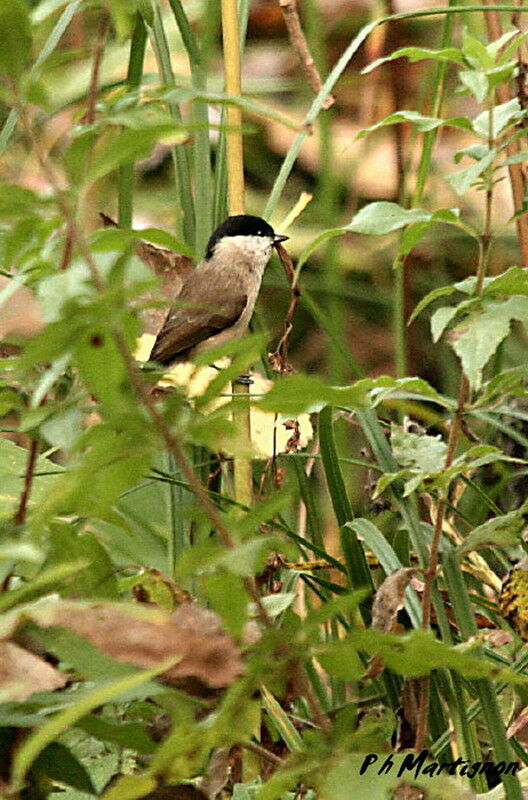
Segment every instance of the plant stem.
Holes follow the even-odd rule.
[[[24,475],[24,484],[22,493],[20,497],[18,508],[13,520],[15,525],[20,526],[24,524],[26,517],[27,509],[33,484],[34,475],[39,449],[39,441],[36,439],[32,439],[28,452],[26,468]]]
[[[244,213],[245,205],[242,127],[242,109],[234,104],[228,104],[226,114],[227,125],[226,140],[228,207],[230,215]],[[240,39],[237,4],[236,0],[222,0],[222,25],[223,37],[225,90],[227,94],[237,97],[241,97],[241,70]],[[249,397],[249,386],[234,381],[232,385],[233,399],[233,419],[237,427],[242,433],[246,442],[251,443],[251,427]],[[246,506],[251,506],[253,490],[252,463],[250,459],[239,457],[234,460],[234,493],[236,501]]]
[[[136,19],[131,41],[128,68],[127,72],[126,85],[129,91],[137,89],[141,85],[142,73],[146,41],[146,27],[140,14],[138,12]],[[118,220],[121,227],[128,228],[132,226],[133,210],[134,164],[124,164],[119,167],[118,178]]]

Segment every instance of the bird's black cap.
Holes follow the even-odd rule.
[[[272,227],[264,220],[258,216],[250,215],[235,215],[227,218],[212,234],[208,242],[206,253],[206,258],[210,258],[213,254],[215,246],[219,240],[227,236],[259,236],[275,238],[276,236]]]

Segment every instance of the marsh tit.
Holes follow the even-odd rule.
[[[246,332],[260,288],[264,270],[271,256],[274,247],[290,237],[278,235],[266,221],[256,216],[248,215],[229,216],[213,233],[209,240],[205,256],[185,279],[176,303],[169,311],[152,349],[150,360],[165,365],[186,361],[203,351],[240,337]]]

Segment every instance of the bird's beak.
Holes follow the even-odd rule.
[[[274,238],[273,244],[276,245],[281,243],[289,239],[290,238],[289,236],[276,234]]]

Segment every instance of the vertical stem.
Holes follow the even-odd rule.
[[[195,213],[188,159],[185,145],[170,148],[174,165],[175,193],[178,212],[176,222],[176,229],[179,234],[183,234],[186,241],[190,244],[194,242],[194,225]],[[170,51],[159,7],[155,6],[154,12],[153,27],[148,29],[152,39],[152,45],[155,53],[162,82],[166,87],[173,86],[175,82],[171,64]],[[178,103],[170,101],[168,106],[171,116],[178,122],[182,122],[181,112]]]
[[[195,125],[192,148],[196,215],[195,224],[195,252],[201,255],[204,251],[212,228],[212,204],[211,200],[212,184],[210,152],[208,108],[207,103],[195,98],[192,103],[192,120]],[[207,79],[200,50],[180,0],[169,0],[169,4],[175,18],[190,64],[192,86],[199,92],[207,90]]]
[[[512,193],[515,212],[519,212],[524,207],[524,199],[528,186],[525,169],[521,163],[509,164],[508,169]],[[517,232],[523,267],[528,267],[528,212],[517,217],[516,222]],[[502,33],[502,27],[499,12],[495,9],[488,9],[484,15],[489,41],[498,39]],[[523,148],[523,144],[520,138],[510,138],[506,146],[506,152],[509,158],[519,154]],[[507,83],[501,83],[495,89],[500,104],[502,104],[512,99],[512,93]],[[484,0],[484,4],[489,6],[497,4],[489,0]],[[520,22],[520,10],[519,12],[519,24]]]
[[[226,116],[229,128],[226,139],[227,143],[228,185],[228,206],[230,214],[243,214],[245,209],[243,158],[243,147],[241,130],[242,120],[242,110],[237,106],[230,104],[227,108]],[[222,21],[224,56],[224,68],[225,90],[228,95],[241,96],[241,64],[239,44],[238,10],[236,0],[222,0]]]
[[[20,498],[18,508],[13,520],[14,524],[19,526],[24,524],[26,517],[27,509],[32,489],[35,469],[39,451],[39,441],[36,439],[32,439],[28,451],[27,461],[24,479],[23,489]]]
[[[243,214],[245,208],[242,126],[242,113],[240,108],[231,104],[227,106],[226,117],[228,128],[226,135],[228,209],[230,215]],[[221,0],[223,38],[225,92],[233,96],[241,96],[241,68],[240,41],[237,0]],[[233,418],[236,426],[243,434],[247,441],[251,442],[251,431],[249,397],[249,386],[234,382],[232,386],[233,394],[239,396],[234,398]],[[250,459],[236,458],[234,462],[234,492],[236,501],[246,506],[252,506],[252,464]]]
[[[141,83],[146,41],[146,27],[139,12],[136,16],[135,25],[131,40],[129,60],[126,82],[127,90],[137,89]],[[134,164],[122,164],[118,173],[118,220],[121,227],[129,228],[132,224],[133,210]]]

